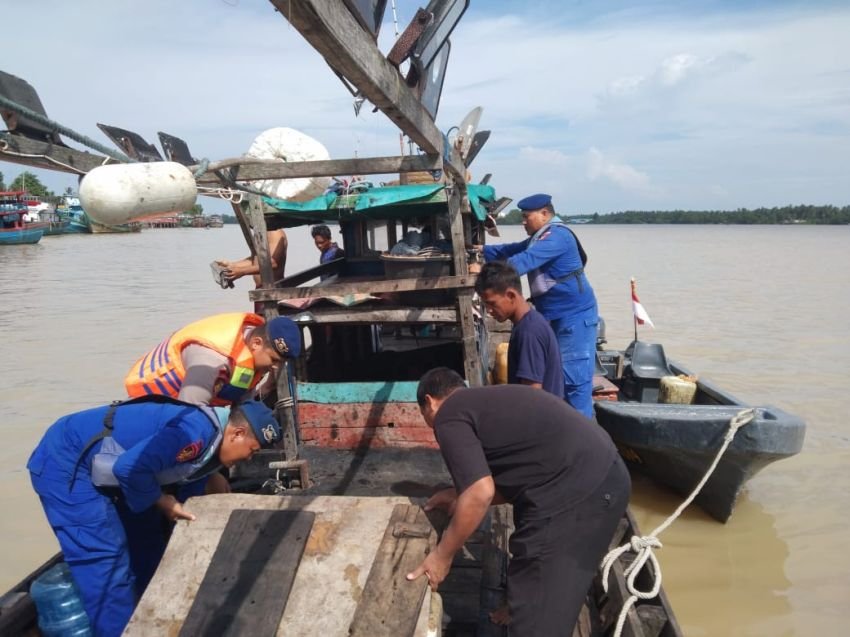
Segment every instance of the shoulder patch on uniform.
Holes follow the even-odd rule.
[[[176,456],[176,461],[181,463],[195,459],[201,451],[202,447],[202,440],[198,440],[191,443],[182,449]]]
[[[548,230],[542,234],[539,238],[539,240],[541,240],[545,239],[551,234],[551,230]]]

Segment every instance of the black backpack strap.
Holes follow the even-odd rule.
[[[104,417],[103,422],[104,428],[87,442],[80,453],[74,466],[69,484],[69,492],[72,488],[80,465],[83,459],[95,444],[112,434],[114,427],[114,419],[117,408],[126,405],[150,402],[154,403],[183,405],[191,407],[198,407],[195,405],[167,396],[154,394],[123,400],[116,400],[111,403]]]

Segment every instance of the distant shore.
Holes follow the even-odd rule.
[[[665,211],[626,211],[603,214],[598,213],[579,215],[559,215],[565,222],[573,224],[731,224],[756,225],[843,225],[850,224],[850,207],[800,205],[777,208],[740,209],[732,211],[687,211],[683,210]],[[500,225],[521,224],[521,210],[514,209],[498,219]]]

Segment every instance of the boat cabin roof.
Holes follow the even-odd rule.
[[[281,228],[360,219],[381,220],[402,220],[433,215],[447,211],[447,198],[446,185],[442,183],[371,187],[357,193],[343,194],[332,192],[302,203],[266,197],[262,200],[273,210],[265,215],[270,227]],[[471,209],[477,220],[484,221],[487,215],[486,204],[494,202],[495,192],[492,186],[481,184],[467,184],[467,191]]]

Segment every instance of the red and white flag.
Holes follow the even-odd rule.
[[[637,324],[642,325],[647,324],[654,328],[654,325],[645,309],[641,303],[636,293],[636,283],[634,278],[631,278],[631,292],[634,316]]]

